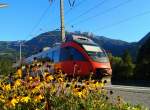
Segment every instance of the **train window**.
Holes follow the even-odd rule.
[[[70,53],[68,49],[69,48],[61,48],[60,57],[60,61],[70,60],[69,59]]]
[[[59,56],[59,50],[55,50],[53,56],[53,57],[54,62],[59,62],[59,58],[60,54]]]
[[[83,53],[81,53],[76,49],[72,47],[67,47],[65,48],[61,48],[60,61],[73,60],[81,61],[85,61],[85,59],[83,55],[81,54]]]
[[[101,48],[97,46],[87,45],[83,45],[84,49],[87,51],[98,52],[102,52],[102,49]]]
[[[57,52],[55,50],[53,53],[53,58],[54,62],[56,62],[57,56]]]
[[[80,52],[76,49],[72,47],[69,48],[70,54],[70,55],[73,59],[74,60],[81,61],[85,61],[85,57],[83,56],[81,52]]]
[[[51,60],[52,58],[52,54],[51,50],[48,54],[48,56]]]

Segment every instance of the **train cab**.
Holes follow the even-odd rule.
[[[66,38],[66,42],[65,43],[61,45],[60,60],[61,65],[62,69],[68,73],[70,75],[89,76],[92,71],[96,77],[111,76],[112,72],[110,65],[110,63],[106,53],[103,49],[90,39],[86,37],[76,35],[72,35],[72,37]],[[61,58],[62,57],[64,58]]]

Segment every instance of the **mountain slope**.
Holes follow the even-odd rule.
[[[66,32],[66,36],[70,35],[71,34],[83,35],[91,38],[92,39],[106,50],[107,52],[111,52],[113,55],[118,56],[122,56],[123,52],[128,49],[134,59],[136,58],[137,52],[140,46],[150,37],[150,33],[149,33],[142,39],[138,42],[130,43],[124,41],[112,39],[102,36],[92,36],[92,37],[87,33],[80,33],[76,32],[74,33]],[[51,47],[57,42],[61,42],[60,31],[49,31],[51,32],[46,32],[39,35],[28,41],[23,41],[22,50],[23,55],[26,57],[27,57],[33,54],[37,53],[43,49],[45,47]],[[18,56],[19,54],[19,42],[15,41],[13,42],[0,42],[0,47],[1,45],[0,52],[2,53],[7,52],[14,53],[17,54],[13,56]],[[7,43],[7,47],[6,45]]]
[[[30,52],[32,51],[34,53],[38,51],[43,48],[48,46],[51,47],[57,42],[60,42],[61,41],[60,32],[58,31],[50,31],[52,32],[48,32],[41,34],[38,36],[34,38],[29,41],[28,41],[24,44],[28,47],[26,49],[30,51]],[[114,55],[120,55],[118,56],[122,55],[123,51],[126,50],[126,49],[131,47],[130,43],[119,40],[110,39],[102,36],[94,36],[96,37],[92,37],[92,39],[106,50],[110,52]],[[69,34],[73,34],[71,33],[67,33],[66,36],[71,35]],[[85,35],[88,37],[91,37],[87,35]],[[77,35],[81,35],[83,34],[79,34]],[[74,34],[76,34],[76,33],[72,33]]]
[[[148,39],[149,41],[150,36],[150,32],[146,34],[138,43],[140,45],[146,44],[145,43]]]

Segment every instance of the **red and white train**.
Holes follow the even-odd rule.
[[[108,81],[108,79],[110,80],[112,73],[112,71],[108,57],[104,50],[105,49],[103,49],[90,39],[86,37],[76,35],[72,35],[68,37],[67,36],[65,44],[64,42],[54,47],[47,50],[31,56],[31,57],[26,58],[24,62],[29,63],[33,61],[36,56],[37,59],[44,58],[48,58],[54,62],[54,68],[57,69],[59,68],[60,69],[69,76],[79,76],[84,77],[88,76],[92,73],[97,78],[104,78],[105,80],[106,76]]]

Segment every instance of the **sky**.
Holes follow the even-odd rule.
[[[101,36],[105,36],[112,39],[118,39],[123,40],[129,42],[134,42],[138,41],[147,34],[150,30],[150,0],[76,0],[73,6],[70,7],[69,0],[65,0],[64,1],[65,28],[66,30],[71,32],[76,31],[87,32],[91,32],[97,35]],[[0,3],[7,3],[9,7],[0,8],[0,41],[8,41],[25,40],[29,40],[35,37],[41,33],[54,30],[60,28],[59,0],[55,0],[51,3],[47,0],[0,0]],[[72,2],[75,0],[70,0]]]

